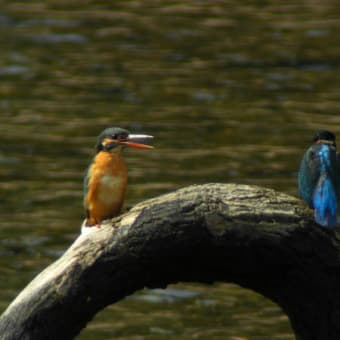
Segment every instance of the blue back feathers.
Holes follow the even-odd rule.
[[[320,177],[316,187],[313,194],[313,200],[314,214],[316,222],[322,226],[327,227],[335,227],[337,224],[337,212],[338,200],[336,191],[335,174],[335,169],[331,168],[336,164],[330,160],[332,160],[330,147],[327,145],[321,145],[319,152],[320,162]]]
[[[314,211],[315,221],[321,226],[331,228],[337,226],[337,214],[338,202],[340,194],[339,185],[340,168],[338,165],[335,147],[334,145],[326,143],[315,143],[306,152],[301,162],[298,181],[299,187],[299,193],[302,198]]]

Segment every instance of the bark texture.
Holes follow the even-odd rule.
[[[0,318],[0,332],[2,340],[73,339],[101,309],[144,287],[160,288],[176,282],[197,282],[210,283],[218,281],[233,282],[258,292],[276,302],[288,315],[297,338],[305,340],[340,339],[340,254],[339,235],[334,231],[321,228],[314,223],[312,213],[296,198],[268,189],[253,186],[229,184],[207,184],[188,187],[138,204],[127,213],[103,224],[100,229],[90,234],[79,236],[62,257],[39,274],[16,298]]]

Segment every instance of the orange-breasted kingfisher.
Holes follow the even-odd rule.
[[[154,137],[153,136],[132,134],[128,131],[118,127],[108,127],[98,137],[96,147],[96,153],[94,158],[87,171],[84,182],[84,205],[86,212],[86,219],[83,224],[83,227],[97,226],[104,220],[118,215],[121,211],[123,204],[127,186],[128,172],[126,164],[122,156],[122,150],[127,147],[143,149],[152,149],[153,146],[141,143]]]
[[[340,195],[340,155],[336,153],[336,138],[334,134],[328,131],[319,131],[314,136],[312,140],[312,144],[305,153],[302,159],[298,176],[298,182],[299,194],[308,206],[314,210],[315,222],[324,227],[331,228],[337,226],[337,212]]]

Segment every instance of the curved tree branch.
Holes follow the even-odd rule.
[[[312,214],[297,199],[272,190],[253,186],[229,184],[208,184],[192,186],[140,203],[128,212],[104,224],[96,232],[80,236],[62,257],[37,276],[16,298],[0,318],[0,329],[1,339],[73,339],[99,310],[144,287],[165,287],[170,283],[188,281],[211,283],[216,281],[233,282],[258,292],[280,305],[290,318],[294,331],[299,339],[338,339],[340,332],[339,314],[340,310],[340,252],[339,239],[334,231],[320,228],[313,221]]]

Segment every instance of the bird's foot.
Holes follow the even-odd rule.
[[[91,233],[92,232],[99,230],[100,226],[99,222],[94,225],[88,225],[87,223],[87,219],[85,219],[82,224],[81,227],[81,233],[82,235]]]

